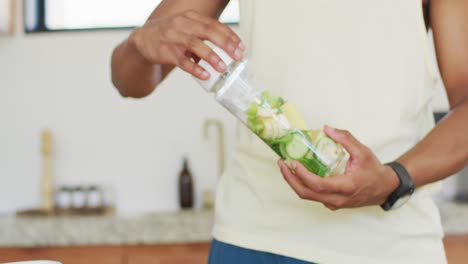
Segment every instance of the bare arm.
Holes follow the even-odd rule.
[[[149,95],[164,78],[177,66],[200,79],[206,79],[210,76],[200,67],[192,60],[200,58],[205,59],[216,69],[220,71],[225,68],[221,60],[202,40],[209,40],[223,49],[235,59],[240,59],[244,48],[238,36],[227,26],[216,20],[230,0],[163,0],[161,4],[155,9],[144,26],[135,29],[128,38],[115,48],[112,57],[112,81],[122,96],[139,98]]]
[[[468,0],[431,0],[431,24],[433,30],[438,62],[447,92],[451,109],[449,115],[443,120],[417,145],[407,153],[402,156],[399,160],[414,178],[416,185],[419,186],[442,179],[458,171],[468,164],[468,15]]]

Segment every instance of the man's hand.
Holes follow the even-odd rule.
[[[350,155],[345,174],[327,178],[323,178],[308,171],[303,165],[296,161],[292,162],[292,169],[289,169],[287,165],[281,160],[278,162],[282,173],[285,179],[298,195],[302,199],[310,200],[320,202],[330,209],[333,210],[344,208],[351,208],[383,204],[387,198],[399,185],[399,179],[395,172],[389,167],[383,165],[369,148],[365,146],[352,136],[349,132],[325,126],[325,133],[334,140],[343,145]]]
[[[226,69],[226,65],[216,53],[202,41],[208,40],[224,50],[234,59],[238,60],[242,58],[245,47],[238,36],[229,27],[215,19],[201,15],[194,11],[186,11],[170,16],[157,19],[151,19],[146,22],[144,26],[136,29],[130,36],[129,41],[137,50],[142,57],[150,64],[159,64],[174,65],[200,79],[208,79],[209,75],[207,71],[196,64],[195,60],[202,59],[211,64],[213,68],[221,72]]]
[[[203,41],[207,40],[217,45],[235,59],[239,59],[242,54],[244,47],[239,38],[230,28],[217,20],[230,0],[162,0],[143,26],[135,29],[128,38],[118,45],[113,51],[111,63],[112,73],[111,77],[114,85],[123,97],[142,98],[152,93],[155,89],[169,74],[176,66],[200,79],[209,78],[205,71],[194,62],[201,58],[207,61],[218,71],[222,71],[225,67],[220,59]]]

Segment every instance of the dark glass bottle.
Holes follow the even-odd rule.
[[[187,158],[184,158],[182,171],[180,172],[179,179],[179,197],[180,207],[183,209],[189,209],[193,208],[194,203],[193,180],[191,173],[188,167],[188,162]]]

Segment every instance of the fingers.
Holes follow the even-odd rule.
[[[336,129],[329,126],[325,126],[324,130],[327,135],[334,140],[342,145],[349,153],[351,157],[352,158],[356,158],[360,156],[365,149],[365,145],[364,147],[349,131]]]
[[[224,72],[226,70],[227,66],[219,56],[207,45],[200,39],[194,36],[186,35],[183,42],[186,48],[195,55],[202,60],[204,60],[210,64],[214,69],[220,72]]]
[[[345,206],[345,201],[346,201],[345,197],[336,194],[320,193],[315,192],[304,185],[298,177],[288,168],[284,162],[280,160],[278,164],[285,179],[292,188],[301,199],[310,200],[316,201],[332,207],[339,208]]]
[[[166,36],[169,40],[178,46],[172,48],[175,54],[173,61],[174,64],[183,70],[202,80],[207,80],[210,76],[208,72],[203,67],[199,66],[193,57],[205,60],[215,69],[220,72],[223,72],[227,67],[220,57],[209,47],[204,42],[197,38],[180,32],[172,32]]]
[[[341,177],[337,176],[333,177],[323,178],[310,172],[300,163],[296,161],[293,161],[293,165],[295,174],[307,187],[315,192],[320,193],[329,193],[346,194],[344,195],[352,194],[356,188],[354,184],[349,177]]]
[[[153,64],[169,64],[178,66],[183,70],[202,80],[206,80],[210,77],[208,72],[197,64],[200,59],[204,60],[212,66],[216,71],[223,72],[227,67],[218,54],[203,41],[208,40],[227,52],[234,60],[241,60],[245,48],[240,39],[230,28],[214,19],[200,15],[192,11],[186,12],[177,14],[168,17],[149,20],[140,28],[134,31],[129,38],[139,52],[145,59]]]
[[[166,41],[171,42],[182,47],[200,59],[204,60],[210,64],[216,71],[222,72],[226,70],[227,66],[217,54],[206,44],[200,38],[189,33],[186,33],[197,30],[197,27],[201,27],[199,23],[194,23],[188,19],[181,19],[184,20],[177,25],[182,28],[184,28],[180,31],[174,30],[167,32],[166,37]]]
[[[290,170],[285,163],[281,160],[277,161],[281,171],[281,172],[285,179],[288,183],[299,196],[299,197],[304,198],[304,197],[306,193],[306,187],[300,181]]]
[[[229,54],[233,59],[238,60],[242,59],[243,53],[245,46],[241,40],[235,32],[225,24],[221,23],[215,19],[209,17],[203,16],[193,11],[185,12],[185,16],[190,19],[199,22],[199,24],[195,26],[197,36],[212,42],[217,46],[221,48]]]
[[[175,59],[175,63],[173,63],[184,71],[202,80],[207,80],[210,76],[208,72],[197,64],[192,60],[183,52],[179,50],[175,49],[176,58]]]
[[[199,58],[209,63],[213,68],[219,72],[224,72],[228,66],[223,61],[203,40],[208,40],[223,49],[232,57],[237,60],[242,58],[242,51],[239,46],[241,42],[238,36],[227,26],[213,19],[202,16],[194,12],[190,11],[181,16],[174,18],[173,25],[174,28],[166,32],[166,40],[183,47]],[[188,68],[194,68],[186,62],[185,59],[181,58],[179,63],[186,64]],[[195,77],[199,77],[196,73]],[[229,29],[227,32],[225,28]]]

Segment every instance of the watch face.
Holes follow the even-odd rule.
[[[407,195],[400,197],[401,198],[397,200],[392,207],[391,210],[400,208],[402,206],[410,199],[411,195],[412,194],[407,194]]]

